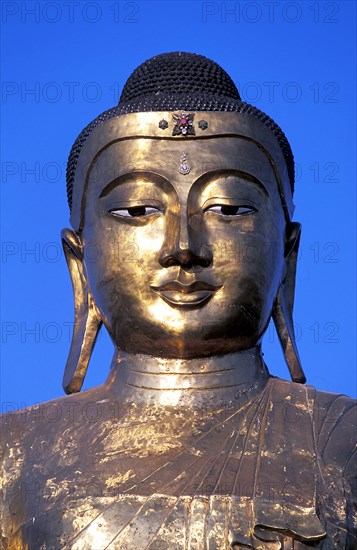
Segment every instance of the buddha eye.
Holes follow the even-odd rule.
[[[124,217],[128,218],[135,217],[147,217],[154,214],[161,213],[161,209],[151,206],[133,206],[135,207],[123,208],[109,210],[109,213],[115,216],[120,217]]]
[[[237,216],[248,215],[253,213],[257,211],[256,209],[251,206],[221,205],[214,205],[206,208],[205,211],[210,211],[222,216]]]

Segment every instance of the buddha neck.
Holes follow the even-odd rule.
[[[164,358],[146,355],[131,354],[120,351],[114,355],[110,373],[106,382],[109,389],[120,402],[180,406],[201,406],[209,404],[214,407],[234,401],[238,404],[243,404],[261,392],[268,380],[269,374],[261,355],[260,346],[251,349],[225,355],[188,359]]]

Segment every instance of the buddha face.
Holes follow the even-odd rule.
[[[276,181],[269,160],[255,143],[235,137],[220,137],[208,139],[157,139],[145,138],[121,140],[110,145],[97,158],[90,172],[85,204],[83,228],[80,237],[83,244],[83,265],[88,284],[104,323],[117,347],[128,352],[184,358],[226,353],[248,349],[259,343],[269,321],[275,297],[284,273],[284,252],[286,224]]]

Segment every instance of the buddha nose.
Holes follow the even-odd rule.
[[[211,265],[213,257],[210,247],[206,244],[202,243],[203,232],[201,227],[195,227],[196,223],[191,223],[186,213],[181,213],[180,218],[176,217],[168,224],[167,237],[160,253],[159,262],[161,266],[167,268],[173,266],[180,266],[187,269],[191,269],[197,267],[207,268]]]
[[[194,253],[191,248],[184,248],[186,249],[176,248],[175,250],[171,250],[164,249],[160,255],[159,262],[161,266],[167,268],[173,266],[179,266],[183,267],[187,269],[191,269],[198,266],[201,267],[209,267],[212,262],[212,255],[208,247],[204,247],[206,248],[205,252],[198,254]]]

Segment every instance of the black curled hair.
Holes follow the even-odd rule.
[[[230,77],[218,64],[203,56],[196,54],[181,52],[175,52],[158,55],[146,61],[134,70],[124,86],[118,105],[102,113],[83,129],[72,146],[68,160],[66,175],[68,204],[71,210],[72,205],[73,183],[78,159],[82,146],[96,127],[107,120],[129,113],[164,111],[201,111],[236,112],[249,114],[257,118],[271,130],[277,139],[286,162],[292,193],[294,192],[294,160],[291,148],[285,135],[279,126],[267,115],[255,107],[241,100],[238,90]]]

